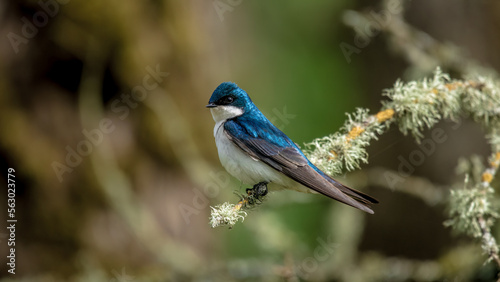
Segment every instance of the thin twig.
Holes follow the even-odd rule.
[[[497,263],[498,267],[500,267],[500,260],[498,252],[498,247],[495,239],[492,235],[488,226],[485,219],[481,216],[477,218],[477,221],[480,227],[481,231],[481,238],[483,242],[483,244],[482,245],[488,248],[487,250],[489,258],[493,260]]]

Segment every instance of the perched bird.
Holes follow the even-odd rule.
[[[369,213],[373,214],[370,204],[379,203],[376,199],[346,186],[333,179],[310,162],[300,149],[292,140],[269,121],[255,105],[245,91],[240,88],[235,84],[230,82],[224,82],[215,89],[206,107],[210,109],[215,122],[214,133],[220,162],[230,174],[245,184],[269,184],[270,189],[289,189],[312,193],[320,193],[341,202]]]

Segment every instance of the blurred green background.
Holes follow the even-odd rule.
[[[7,231],[0,231],[1,279],[28,281],[461,281],[492,281],[498,270],[491,264],[482,265],[486,257],[476,242],[454,235],[443,225],[446,209],[441,199],[432,204],[388,186],[379,176],[386,170],[397,170],[401,160],[419,147],[414,140],[392,130],[370,146],[370,162],[363,170],[336,177],[346,184],[369,193],[381,202],[375,209],[375,215],[367,215],[322,196],[276,191],[231,230],[209,228],[210,207],[228,201],[235,203],[245,188],[225,172],[218,160],[213,134],[213,119],[205,106],[213,90],[223,81],[233,81],[249,93],[255,104],[299,145],[338,130],[346,118],[345,113],[362,106],[378,112],[383,91],[399,79],[416,79],[429,74],[436,65],[425,68],[406,57],[384,31],[371,37],[369,43],[347,58],[340,47],[343,42],[356,47],[356,33],[347,26],[349,11],[366,13],[384,11],[383,3],[376,1],[248,1],[244,0],[184,1],[7,0],[0,3],[0,148],[4,184],[8,167],[16,169],[16,275],[7,273]],[[403,20],[441,42],[456,46],[467,57],[496,70],[500,69],[500,5],[494,1],[425,1],[404,2]],[[444,197],[455,179],[454,170],[458,157],[489,154],[481,129],[465,119],[458,127],[448,121],[439,125],[449,137],[403,184],[409,189],[422,177]],[[6,225],[7,207],[1,203],[0,217]],[[7,203],[7,192],[0,194],[0,202]],[[445,71],[460,75],[455,69],[444,66]],[[428,40],[415,48],[427,48]],[[390,20],[387,25],[401,24]]]

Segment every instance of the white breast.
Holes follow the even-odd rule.
[[[214,135],[220,161],[224,168],[234,177],[238,179],[245,184],[254,185],[260,182],[269,182],[268,188],[276,190],[286,188],[308,193],[315,193],[314,191],[296,182],[290,178],[272,168],[266,164],[250,156],[232,142],[224,131],[224,123],[227,119],[236,117],[243,114],[242,110],[238,108],[229,106],[223,107],[219,106],[210,110],[216,123],[214,130]]]
[[[290,179],[270,167],[266,164],[258,160],[251,157],[229,140],[227,134],[224,132],[223,125],[225,121],[219,121],[214,128],[214,133],[220,161],[224,168],[233,176],[241,181],[245,184],[254,185],[262,181],[271,182],[284,186],[290,185]]]

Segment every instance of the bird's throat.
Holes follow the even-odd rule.
[[[233,106],[218,106],[214,108],[211,108],[210,110],[213,118],[216,123],[239,116],[240,116],[244,113],[243,109]]]

